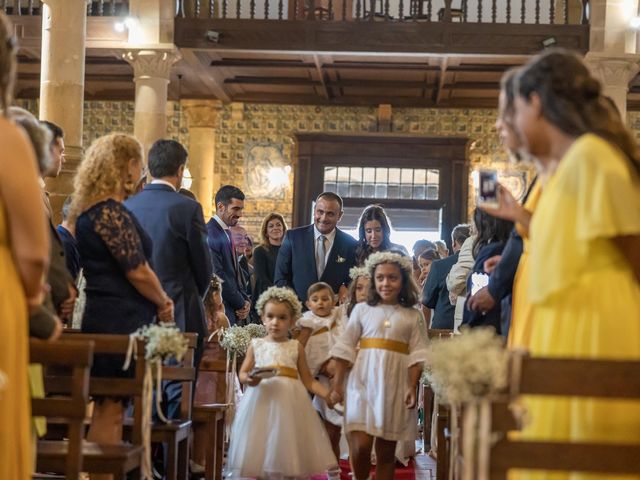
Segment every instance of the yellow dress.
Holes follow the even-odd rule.
[[[587,134],[576,140],[545,187],[538,204],[530,227],[531,249],[529,263],[529,298],[532,303],[530,350],[534,356],[640,360],[640,286],[628,263],[611,239],[617,236],[640,234],[640,180],[619,150],[595,135]],[[533,397],[527,402],[531,423],[522,433],[523,438],[535,439],[585,441],[640,443],[640,405],[631,402],[572,398]],[[640,476],[626,476],[519,472],[509,478],[528,479],[636,479]]]
[[[523,249],[514,280],[512,300],[512,316],[511,325],[509,330],[508,343],[509,348],[521,348],[528,349],[530,340],[531,330],[531,322],[532,306],[528,298],[529,278],[529,262],[530,242],[527,231],[520,224],[516,224],[516,228],[523,241]],[[532,213],[534,212],[538,203],[542,189],[541,181],[539,179],[531,189],[531,191],[524,205],[525,209]]]
[[[0,349],[0,369],[9,378],[4,390],[0,392],[0,480],[27,480],[31,478],[31,429],[30,418],[31,414],[27,368],[28,362],[28,322],[25,295],[12,256],[9,243],[6,213],[0,199],[0,335],[3,345]]]

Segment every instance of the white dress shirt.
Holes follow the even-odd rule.
[[[172,188],[172,189],[175,193],[177,190],[175,186],[169,182],[161,179],[153,179],[151,183],[152,184],[159,184],[166,185]]]

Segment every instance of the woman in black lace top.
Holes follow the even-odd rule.
[[[130,334],[140,327],[152,323],[156,315],[162,321],[173,321],[173,303],[166,294],[148,262],[151,257],[151,240],[144,232],[131,212],[121,202],[134,191],[136,184],[142,175],[142,150],[138,140],[123,134],[110,134],[96,140],[88,149],[74,181],[75,188],[69,221],[74,224],[86,285],[86,302],[81,330],[88,333]],[[124,407],[122,399],[99,398],[95,406],[90,430],[87,438],[91,441],[107,444],[120,442]],[[92,376],[132,376],[132,370],[122,372],[123,356],[95,355],[92,371]]]

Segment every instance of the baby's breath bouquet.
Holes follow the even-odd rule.
[[[144,326],[135,333],[136,337],[146,340],[145,357],[148,360],[153,361],[157,360],[164,361],[170,358],[174,358],[179,361],[182,359],[188,348],[188,340],[183,336],[178,328],[172,323],[162,323]]]
[[[250,324],[245,326],[233,326],[223,331],[220,343],[221,347],[227,350],[231,354],[235,354],[240,357],[244,356],[253,338],[261,338],[267,335],[266,328],[262,325],[254,324]]]
[[[438,339],[432,341],[429,348],[427,366],[423,375],[423,380],[431,386],[442,402],[450,404],[461,404],[497,391],[507,386],[508,352],[504,347],[501,339],[491,329],[481,328],[466,330],[463,334],[442,340]]]
[[[256,338],[262,338],[267,335],[267,331],[265,326],[261,324],[249,324],[244,327],[247,331],[251,339]]]

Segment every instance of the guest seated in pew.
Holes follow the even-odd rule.
[[[156,317],[161,321],[173,321],[173,303],[162,288],[148,261],[151,256],[151,242],[134,216],[122,203],[133,191],[142,174],[142,147],[135,138],[124,134],[110,134],[97,139],[89,148],[74,180],[74,192],[70,215],[70,224],[74,227],[86,282],[86,303],[81,330],[86,333],[129,334],[141,327],[152,323]],[[97,398],[87,440],[103,444],[114,444],[121,441],[124,406],[128,399],[120,398]],[[122,370],[124,360],[121,356],[97,355],[94,359],[92,375],[100,377],[126,377],[132,375],[134,369]],[[108,479],[108,475],[93,478]]]

